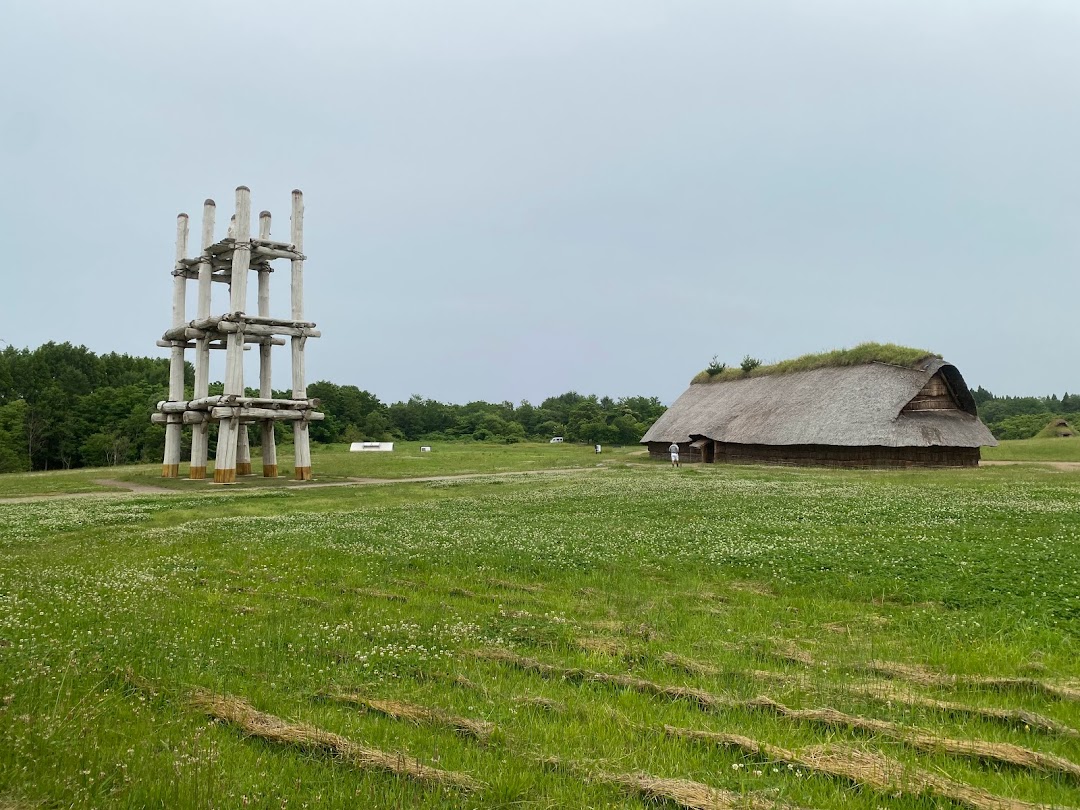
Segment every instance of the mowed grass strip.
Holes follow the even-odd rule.
[[[999,722],[1008,725],[1076,739],[1080,737],[1080,731],[1043,715],[1022,709],[977,706],[955,701],[944,701],[918,694],[890,683],[874,683],[849,688],[852,693],[878,701],[934,710],[947,714],[967,716]]]
[[[629,793],[651,801],[668,802],[690,810],[806,810],[796,806],[781,802],[772,797],[748,792],[734,792],[689,779],[657,777],[643,772],[621,773],[592,768],[582,763],[550,758],[542,762],[546,767],[570,771],[587,781],[617,786]]]
[[[261,712],[245,700],[239,697],[202,690],[194,690],[189,697],[190,705],[216,720],[229,724],[248,736],[276,744],[332,756],[357,769],[381,771],[433,786],[449,787],[464,791],[477,791],[483,785],[469,774],[442,770],[422,764],[414,758],[400,753],[389,753],[360,744],[342,736],[305,723],[290,722],[271,714]]]
[[[619,786],[650,801],[665,801],[693,810],[804,810],[796,806],[777,801],[773,798],[746,793],[739,793],[718,788],[693,780],[656,777],[645,773],[615,773],[599,771],[591,775],[591,780]]]
[[[513,698],[513,704],[527,708],[535,709],[542,712],[554,715],[559,715],[567,713],[567,708],[565,704],[559,701],[539,696],[530,696],[526,695]]]
[[[888,681],[844,686],[845,692],[878,702],[933,710],[945,714],[964,716],[997,722],[1009,726],[1080,740],[1080,731],[1044,715],[1023,709],[978,706],[956,701],[944,701],[918,694]],[[660,660],[669,667],[697,676],[716,677],[741,677],[748,680],[770,683],[778,686],[808,688],[807,679],[801,675],[763,670],[742,671],[726,669],[668,651],[660,655]]]
[[[1008,743],[995,743],[972,739],[955,739],[887,721],[847,714],[831,708],[792,709],[766,696],[744,701],[689,687],[667,685],[628,675],[598,672],[577,668],[562,668],[502,650],[475,651],[477,657],[500,662],[547,677],[558,677],[573,682],[599,683],[624,688],[674,701],[685,701],[706,710],[740,709],[766,712],[790,721],[831,728],[847,728],[893,739],[920,751],[942,753],[1046,773],[1057,773],[1080,781],[1080,766],[1065,758]]]
[[[831,728],[848,728],[897,740],[918,750],[943,753],[1047,773],[1059,773],[1080,781],[1080,766],[1064,758],[1008,743],[993,743],[980,740],[948,738],[916,728],[906,727],[887,721],[850,715],[831,708],[811,709],[792,709],[767,697],[763,696],[745,703],[746,707],[772,712],[786,719]]]
[[[736,678],[752,682],[760,682],[787,687],[807,687],[808,681],[803,675],[767,670],[757,670],[727,669],[671,651],[664,651],[659,658],[660,662],[671,668],[696,676]]]
[[[849,781],[857,785],[897,796],[913,796],[928,795],[952,801],[974,810],[1074,810],[1058,805],[1036,804],[993,794],[983,789],[909,765],[880,753],[834,744],[809,747],[796,751],[758,741],[741,735],[674,727],[666,724],[663,732],[671,737],[737,749],[748,755],[773,762],[794,765],[821,775]]]
[[[948,688],[965,687],[993,691],[1021,691],[1044,695],[1055,699],[1080,702],[1080,686],[1027,677],[1006,677],[950,674],[935,671],[923,666],[889,661],[874,660],[862,665],[852,666],[855,670],[911,682],[921,686]]]
[[[877,659],[866,662],[850,664],[848,668],[855,671],[913,683],[920,686],[953,689],[959,687],[1001,692],[1018,691],[1044,695],[1056,699],[1070,701],[1080,701],[1080,684],[1057,682],[1030,677],[1013,677],[942,673],[922,665]],[[769,646],[760,645],[756,648],[761,655],[785,662],[811,667],[820,665],[813,655],[790,640],[771,639]]]
[[[599,636],[592,637],[579,637],[576,642],[577,646],[583,651],[604,656],[625,658],[633,655],[631,647],[621,639]]]
[[[729,698],[696,688],[666,685],[629,675],[606,673],[579,668],[566,668],[549,664],[502,649],[489,648],[471,651],[474,657],[507,665],[548,678],[562,679],[572,682],[598,683],[630,690],[645,694],[660,696],[672,701],[684,701],[706,709],[721,709],[734,707],[737,703]]]
[[[499,732],[495,725],[486,721],[463,717],[434,708],[392,700],[383,700],[368,698],[358,694],[341,694],[326,695],[329,700],[357,707],[362,710],[374,712],[393,719],[406,721],[419,725],[428,725],[448,728],[462,736],[471,738],[486,744]]]

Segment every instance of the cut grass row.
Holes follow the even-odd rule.
[[[1080,779],[1080,767],[1066,760],[1014,745],[950,739],[884,721],[848,715],[829,709],[792,710],[765,697],[739,702],[699,690],[648,681],[631,675],[562,668],[497,649],[475,651],[476,658],[511,666],[550,679],[562,679],[575,684],[597,684],[688,703],[716,713],[735,708],[768,711],[788,720],[883,735],[922,750]],[[849,781],[864,788],[900,795],[931,794],[977,810],[1026,810],[1037,805],[996,795],[966,783],[907,766],[887,756],[848,745],[817,746],[796,752],[736,734],[663,726],[666,736],[738,749],[748,755],[803,768],[828,777]],[[360,770],[383,771],[425,784],[468,791],[482,791],[485,785],[464,773],[446,771],[422,764],[401,753],[391,755],[305,723],[290,722],[259,711],[244,699],[197,689],[187,699],[188,704],[252,737],[278,744],[331,755]],[[691,781],[666,779],[642,773],[616,774],[577,764],[568,770],[597,782],[615,784],[647,795],[663,797],[687,807],[704,808],[747,806],[736,800],[738,794]],[[450,714],[439,709],[389,700],[377,700],[355,695],[336,695],[330,699],[406,722],[444,727],[484,745],[490,744],[497,730],[491,723]],[[129,676],[127,680],[156,697],[160,692]],[[564,767],[564,761],[550,756],[542,761]],[[457,680],[468,689],[477,687]]]
[[[699,690],[656,683],[628,675],[562,668],[496,649],[476,651],[476,658],[508,665],[549,678],[561,678],[576,684],[600,684],[690,704],[716,713],[737,707],[767,711],[792,721],[879,734],[899,740],[921,751],[947,754],[1039,772],[1056,773],[1080,781],[1080,768],[1067,760],[1009,744],[950,739],[884,721],[848,715],[829,709],[792,710],[765,697],[741,703]],[[670,737],[736,749],[749,756],[802,768],[809,772],[854,783],[860,787],[897,796],[925,794],[949,800],[976,810],[1030,810],[1041,805],[997,795],[972,785],[918,768],[872,750],[835,743],[793,751],[737,734],[664,726],[663,733]],[[211,717],[230,724],[248,736],[278,744],[331,755],[356,769],[382,771],[429,785],[479,792],[486,786],[466,773],[446,771],[415,761],[405,754],[388,754],[305,723],[290,722],[259,711],[242,698],[195,689],[187,702]],[[574,763],[567,769],[587,780],[617,785],[651,797],[661,797],[690,808],[766,806],[767,798],[743,795],[692,781],[657,777],[639,772],[618,774]],[[445,727],[486,746],[497,731],[492,724],[419,705],[342,694],[331,699],[407,722]],[[554,756],[542,760],[566,770],[566,762]]]

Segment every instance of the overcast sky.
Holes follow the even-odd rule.
[[[274,237],[288,238],[289,191],[306,192],[306,314],[325,335],[307,346],[309,376],[364,387],[389,402],[417,393],[444,401],[540,399],[566,391],[674,399],[713,355],[735,364],[747,353],[769,361],[870,340],[928,347],[956,363],[970,384],[1013,395],[1080,391],[1076,361],[1080,286],[1080,4],[1076,0],[952,1],[489,0],[82,2],[11,0],[0,12],[0,339],[22,348],[55,339],[106,351],[166,356],[154,343],[169,324],[175,215],[187,211],[196,235],[203,198],[217,199],[221,237],[239,184],[251,186],[254,207],[275,213]],[[273,289],[275,313],[288,316],[287,263]],[[277,387],[288,385],[287,355],[280,349]]]

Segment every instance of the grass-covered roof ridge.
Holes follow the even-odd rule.
[[[760,365],[747,372],[737,366],[725,368],[718,373],[712,373],[708,370],[701,371],[691,380],[692,384],[728,381],[744,378],[784,374],[830,367],[854,366],[877,362],[909,368],[916,368],[930,358],[941,358],[939,354],[927,350],[886,343],[865,342],[849,349],[839,349],[818,353],[813,353],[767,365]]]
[[[1076,435],[1076,431],[1072,424],[1063,417],[1055,417],[1038,433],[1033,437],[1038,439],[1053,438],[1062,438]]]

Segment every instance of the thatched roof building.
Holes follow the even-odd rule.
[[[919,353],[921,358],[907,366],[874,361],[850,365],[780,364],[781,373],[764,367],[752,376],[736,373],[720,374],[716,380],[700,375],[642,438],[653,456],[666,457],[668,445],[678,443],[686,460],[879,467],[888,466],[977,466],[981,446],[996,446],[996,440],[978,418],[975,401],[956,367],[935,356]]]
[[[1075,431],[1069,422],[1063,418],[1055,418],[1041,431],[1036,436],[1036,438],[1065,438],[1072,437],[1076,435]]]

